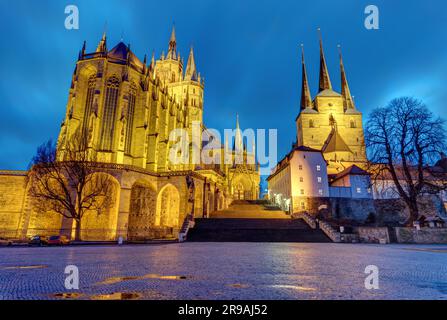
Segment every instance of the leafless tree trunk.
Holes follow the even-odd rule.
[[[376,108],[372,113],[366,125],[365,136],[369,154],[370,170],[373,174],[373,181],[377,184],[392,180],[394,189],[405,202],[410,212],[410,216],[406,223],[410,227],[419,215],[418,199],[420,195],[430,193],[436,194],[447,187],[444,172],[438,171],[433,165],[445,149],[446,134],[443,120],[435,117],[421,101],[409,97],[401,97],[393,100],[385,107]]]
[[[81,221],[86,211],[94,211],[99,215],[114,205],[114,191],[112,178],[107,174],[101,174],[98,170],[96,160],[89,151],[86,136],[78,132],[64,146],[60,146],[57,151],[51,140],[39,147],[36,155],[32,161],[32,166],[29,173],[30,184],[29,193],[34,207],[37,212],[43,214],[50,211],[75,220],[76,224],[75,240],[81,240]]]

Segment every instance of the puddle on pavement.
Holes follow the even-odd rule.
[[[237,284],[233,284],[227,285],[234,288],[239,288],[244,289],[242,288],[247,288],[251,285],[246,284],[242,284],[236,283]]]
[[[49,266],[45,265],[32,265],[28,266],[18,266],[4,267],[3,270],[7,270],[22,269],[35,269],[46,268]]]
[[[64,299],[76,299],[82,296],[84,294],[78,293],[57,293],[52,295],[54,297]]]
[[[434,248],[404,248],[404,250],[413,251],[429,252],[436,253],[447,253],[447,249],[445,248],[438,248],[440,249]]]
[[[134,276],[114,277],[108,278],[101,282],[96,283],[100,285],[105,284],[113,284],[126,281],[135,280],[153,279],[170,280],[185,280],[189,277],[184,276],[166,275],[150,274],[146,274],[148,275],[138,276]]]
[[[141,293],[129,292],[113,292],[115,293],[105,294],[100,294],[91,296],[90,299],[95,300],[134,300],[139,299],[143,296],[142,295]]]
[[[315,288],[299,286],[291,285],[273,285],[269,287],[275,288],[288,289],[292,289],[302,291],[316,291],[316,289]]]

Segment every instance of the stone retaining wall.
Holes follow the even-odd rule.
[[[396,233],[397,243],[418,243],[422,244],[441,243],[447,243],[447,228],[422,228],[418,230],[414,228],[396,227],[398,228],[394,228]]]
[[[383,239],[386,243],[390,243],[390,236],[387,227],[359,227],[355,228],[355,230],[358,235],[360,242],[373,243],[378,243]]]

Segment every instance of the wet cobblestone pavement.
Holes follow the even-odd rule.
[[[381,245],[335,244],[273,243],[183,243],[175,244],[112,246],[87,246],[31,248],[25,247],[0,248],[0,299],[199,299],[447,299],[447,245]],[[64,270],[67,265],[75,265],[79,268],[80,290],[67,290],[64,286],[65,277]],[[366,290],[364,284],[366,275],[364,271],[367,265],[376,265],[379,269],[379,290]]]

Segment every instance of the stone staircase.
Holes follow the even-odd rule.
[[[189,230],[187,241],[194,242],[332,242],[321,230],[312,229],[303,219],[292,219],[282,211],[267,206],[263,204],[238,202],[232,205],[228,210],[222,211],[213,215],[209,218],[195,219],[195,227]]]

